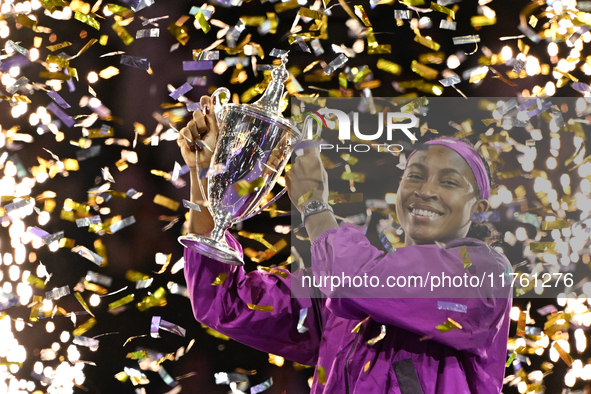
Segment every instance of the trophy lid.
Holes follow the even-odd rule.
[[[277,115],[281,116],[280,109],[281,99],[283,95],[284,87],[284,83],[289,77],[289,73],[285,67],[288,53],[285,53],[281,58],[281,65],[273,68],[271,75],[272,75],[272,80],[267,87],[263,95],[259,100],[252,104],[252,106],[257,107],[266,112],[271,112]]]

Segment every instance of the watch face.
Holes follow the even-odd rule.
[[[313,201],[312,201],[309,203],[307,208],[310,210],[316,210],[322,207],[322,202],[317,200]]]

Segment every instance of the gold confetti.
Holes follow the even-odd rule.
[[[439,50],[441,46],[430,38],[424,37],[418,34],[416,34],[414,40],[422,45],[427,47],[433,50],[437,51]]]
[[[497,172],[496,175],[499,180],[502,180],[514,178],[522,175],[522,171],[519,169],[517,169],[515,170],[503,172]]]
[[[310,191],[299,197],[298,202],[298,206],[300,206],[306,202],[307,201],[308,201],[311,196],[313,191]]]
[[[171,199],[159,194],[157,194],[154,198],[153,202],[156,204],[163,206],[174,211],[177,211],[180,205],[179,203]]]
[[[87,312],[92,316],[95,317],[93,313],[91,311],[87,304],[82,297],[82,296],[79,292],[75,292],[75,297],[85,310]]]
[[[76,11],[74,17],[75,19],[88,25],[96,29],[96,30],[100,30],[100,24],[96,19],[89,15],[86,15],[78,11]]]
[[[32,274],[31,273],[27,279],[27,282],[31,284],[37,288],[42,289],[42,290],[46,288],[44,281],[36,276]]]
[[[463,246],[460,250],[459,252],[465,269],[469,268],[472,265],[470,257],[466,246]]]
[[[433,79],[437,78],[439,72],[436,70],[420,63],[415,60],[413,60],[411,64],[411,70],[424,78],[432,80]]]
[[[216,338],[228,341],[231,339],[229,337],[217,331],[202,324],[201,325],[205,330],[207,334],[212,336]]]
[[[496,17],[490,18],[486,16],[482,15],[478,15],[476,16],[472,16],[471,19],[471,25],[475,27],[478,27],[495,25],[497,21]]]
[[[121,26],[116,22],[111,26],[112,28],[117,34],[126,46],[130,45],[135,39],[129,34],[125,28]]]
[[[52,52],[54,52],[57,50],[62,49],[68,47],[72,45],[72,43],[68,41],[65,41],[59,44],[48,46],[45,47]]]
[[[573,360],[572,356],[568,353],[560,346],[558,342],[554,342],[553,347],[553,348],[557,350],[561,359],[566,363],[569,368],[572,364],[574,360]]]
[[[113,302],[109,303],[108,307],[109,311],[111,311],[122,306],[130,303],[134,301],[134,294],[129,294],[122,298]]]
[[[430,8],[435,11],[440,12],[447,15],[453,19],[455,19],[455,12],[451,9],[433,2],[431,2]]]
[[[119,74],[119,69],[113,66],[109,66],[99,72],[99,77],[103,79],[109,79],[113,77],[114,76]],[[94,137],[89,137],[92,138]]]
[[[206,34],[211,30],[211,26],[207,20],[206,20],[204,15],[203,15],[202,11],[199,11],[195,16],[195,18],[200,26],[202,31]]]
[[[220,273],[215,279],[213,283],[211,284],[214,286],[219,286],[223,284],[227,278],[228,274],[226,273]]]
[[[379,59],[377,62],[377,68],[395,75],[400,75],[402,72],[402,68],[400,65],[390,61],[383,59]]]
[[[166,306],[167,302],[166,297],[166,290],[162,287],[160,287],[151,295],[146,296],[142,301],[137,304],[137,308],[142,312],[152,307],[161,307]]]
[[[554,251],[556,247],[556,242],[531,242],[529,245],[531,251],[534,252],[539,253],[549,251]]]
[[[269,312],[273,312],[274,311],[273,306],[261,305],[257,305],[248,303],[247,305],[249,309],[254,310],[265,311]]]
[[[96,325],[96,319],[94,318],[90,318],[89,320],[72,331],[72,335],[77,336],[83,335],[86,332]]]
[[[517,355],[525,350],[525,346],[521,346],[514,350],[513,352],[509,358],[506,363],[506,367],[508,368],[511,364]]]
[[[568,228],[570,227],[568,221],[563,219],[559,220],[551,221],[543,221],[541,225],[541,230],[550,230]]]
[[[274,8],[276,13],[281,13],[298,7],[299,5],[298,1],[296,0],[289,0],[291,1],[275,4]]]
[[[520,313],[517,326],[516,333],[517,336],[523,337],[525,336],[525,332],[526,320],[527,315],[524,311],[520,311]]]
[[[289,273],[282,271],[278,269],[267,267],[260,267],[260,270],[268,272],[272,274],[275,274],[282,277],[282,278],[286,279],[289,277]]]
[[[317,382],[323,385],[326,385],[326,372],[324,368],[318,364],[316,367],[317,369]]]
[[[446,322],[440,325],[436,326],[436,329],[443,333],[445,333],[455,329],[462,329],[461,325],[450,318],[448,318]]]

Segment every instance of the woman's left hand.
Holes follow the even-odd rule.
[[[318,200],[327,202],[329,190],[328,179],[328,175],[322,164],[319,149],[317,148],[303,150],[304,154],[296,157],[290,171],[287,172],[285,177],[289,196],[292,202],[301,213],[304,205],[307,201]]]

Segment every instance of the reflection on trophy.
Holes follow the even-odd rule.
[[[273,188],[289,159],[294,145],[301,139],[301,132],[280,114],[279,109],[284,89],[283,83],[287,80],[289,75],[285,67],[288,56],[284,55],[280,66],[273,68],[272,79],[261,98],[253,104],[229,104],[230,92],[225,88],[220,88],[211,95],[219,103],[221,93],[226,94],[220,110],[215,112],[220,132],[210,165],[207,178],[208,207],[216,225],[210,236],[191,234],[179,237],[180,243],[208,257],[234,265],[244,265],[242,259],[238,252],[227,245],[224,235],[226,230],[234,224],[254,216],[284,193],[285,189],[268,203],[265,198]],[[200,173],[205,169],[198,169]]]

